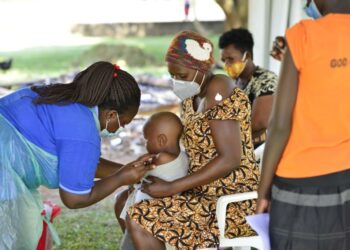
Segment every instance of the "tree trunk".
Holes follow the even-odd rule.
[[[215,0],[222,9],[226,17],[224,29],[225,29],[225,31],[229,30],[233,28],[237,28],[241,27],[241,22],[240,17],[237,12],[236,9],[238,3],[237,0]]]

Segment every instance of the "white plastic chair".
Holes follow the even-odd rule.
[[[218,222],[219,232],[220,232],[219,241],[220,247],[231,247],[236,250],[249,250],[253,247],[258,249],[263,250],[263,243],[260,236],[241,237],[233,238],[234,239],[225,238],[225,226],[227,205],[230,203],[243,201],[257,198],[257,191],[252,191],[254,192],[249,192],[229,195],[223,196],[218,199],[216,209],[216,214]],[[261,170],[262,161],[265,144],[263,144],[254,150],[256,160],[259,162],[259,166]],[[168,245],[166,247],[167,250],[174,250],[176,249]],[[206,248],[200,250],[215,250],[218,248]]]
[[[243,201],[257,198],[257,194],[256,190],[251,192],[242,193],[223,196],[218,199],[216,210],[216,213],[220,235],[219,237],[220,247],[231,247],[234,249],[249,250],[253,247],[258,249],[263,250],[263,243],[260,236],[241,237],[230,239],[225,237],[225,226],[227,205],[230,203]],[[255,151],[256,160],[259,162],[259,167],[261,168],[262,161],[265,144],[260,145]]]

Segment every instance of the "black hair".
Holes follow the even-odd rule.
[[[232,29],[222,34],[219,39],[219,49],[223,49],[230,45],[234,45],[235,48],[241,51],[242,54],[246,51],[250,52],[253,57],[253,50],[254,42],[252,34],[246,29],[242,28],[238,28],[236,29]]]
[[[114,65],[108,62],[99,61],[93,64],[84,70],[77,74],[73,81],[68,84],[53,84],[46,86],[33,86],[31,89],[40,95],[32,101],[36,104],[51,104],[66,105],[72,103],[80,103],[89,107],[97,106],[102,109],[110,109],[117,110],[118,113],[123,113],[131,107],[139,107],[141,95],[140,89],[134,77],[124,70],[116,69]]]

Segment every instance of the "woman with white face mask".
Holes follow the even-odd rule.
[[[216,203],[219,197],[224,195],[256,190],[259,178],[259,170],[254,158],[251,134],[250,115],[250,106],[248,98],[235,84],[233,80],[224,75],[215,75],[210,71],[213,64],[213,45],[209,40],[193,32],[185,31],[176,35],[170,45],[166,57],[167,66],[172,79],[174,92],[182,101],[182,120],[184,125],[183,144],[191,162],[187,176],[171,182],[167,182],[159,179],[152,179],[152,183],[143,185],[143,191],[156,198],[135,205],[128,210],[127,228],[131,235],[137,249],[164,249],[165,242],[179,249],[196,249],[218,246],[218,240],[219,232],[215,215]],[[229,205],[226,235],[232,237],[249,236],[255,234],[244,220],[245,216],[254,213],[255,207],[255,200],[243,202],[240,206]]]
[[[37,188],[42,185],[51,189],[59,189],[61,199],[66,206],[73,209],[86,207],[98,202],[123,185],[133,184],[139,181],[149,169],[143,162],[151,156],[145,156],[125,166],[100,158],[101,152],[101,136],[109,136],[113,134],[123,126],[131,122],[138,110],[140,103],[140,90],[136,81],[129,73],[108,62],[96,62],[78,74],[71,84],[55,84],[22,89],[0,99],[0,234],[0,249],[36,249],[42,231],[43,219],[41,215],[43,207]],[[95,177],[101,179],[95,181]]]

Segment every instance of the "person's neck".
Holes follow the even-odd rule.
[[[157,153],[157,156],[153,163],[157,165],[160,165],[165,164],[176,159],[179,156],[180,152],[180,148],[178,144],[177,146],[169,147],[164,148],[162,151]]]
[[[175,156],[179,155],[179,154],[181,150],[180,151],[180,146],[178,145],[170,145],[162,149],[162,151],[158,153],[165,153],[175,155],[177,155]]]
[[[350,1],[339,0],[337,1],[325,1],[325,5],[322,12],[323,15],[332,14],[350,14]]]
[[[239,81],[239,85],[243,87],[247,85],[248,81],[249,82],[253,75],[256,70],[256,65],[255,67],[254,63],[250,63],[252,64],[247,64],[246,68],[245,69],[239,77],[238,79]]]
[[[207,87],[213,75],[213,73],[211,72],[205,75],[205,79],[201,87],[201,91],[200,92],[197,96],[200,96],[198,97],[202,98],[206,95]]]
[[[165,148],[160,152],[158,152],[157,156],[153,161],[153,162],[156,166],[166,164],[178,158],[180,154],[180,147],[178,146],[176,147],[171,147]]]

